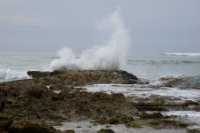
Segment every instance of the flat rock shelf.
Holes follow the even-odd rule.
[[[22,80],[0,83],[0,132],[5,133],[26,133],[27,131],[31,133],[59,133],[63,132],[68,133],[78,132],[76,133],[87,132],[91,133],[114,132],[119,133],[123,132],[162,133],[182,133],[187,132],[191,133],[200,131],[197,119],[192,119],[193,116],[188,114],[196,114],[198,117],[200,108],[199,102],[200,92],[194,89],[189,91],[165,86],[154,86],[139,79],[134,75],[125,71],[103,70],[64,70],[60,71],[47,72],[31,71],[27,72],[31,79]]]

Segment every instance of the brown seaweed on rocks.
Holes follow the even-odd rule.
[[[89,84],[106,83],[111,83],[128,84],[141,83],[137,77],[131,74],[124,71],[90,70],[69,70],[65,71],[43,72],[31,71],[27,73],[33,78],[31,79],[8,82],[0,83],[0,132],[19,133],[23,133],[29,130],[40,132],[40,128],[42,132],[50,133],[59,132],[50,128],[44,125],[55,125],[59,121],[81,120],[84,119],[92,119],[97,122],[116,124],[121,123],[126,123],[132,120],[134,115],[137,114],[137,110],[128,99],[121,94],[108,94],[101,92],[92,93],[83,91],[79,89],[74,88],[74,86],[81,85]]]
[[[191,101],[187,101],[183,103],[174,103],[167,97],[152,96],[148,98],[132,98],[126,97],[122,94],[116,93],[107,94],[103,92],[97,92],[93,93],[84,91],[81,87],[77,88],[77,86],[92,84],[104,84],[108,83],[115,84],[129,84],[142,83],[137,77],[125,71],[105,70],[61,70],[59,71],[47,72],[29,71],[28,73],[33,79],[22,80],[0,83],[0,133],[23,133],[28,131],[26,130],[32,130],[36,132],[53,133],[62,133],[52,128],[52,126],[60,125],[63,121],[70,121],[91,120],[91,122],[101,124],[124,124],[132,128],[140,128],[144,126],[149,126],[155,128],[187,128],[186,124],[177,121],[173,118],[163,116],[160,112],[155,112],[150,114],[145,111],[161,111],[173,108],[188,108],[192,105],[196,107],[198,104]],[[74,130],[66,131],[67,132],[74,132]]]

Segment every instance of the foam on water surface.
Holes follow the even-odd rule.
[[[178,98],[188,100],[199,100],[200,98],[200,90],[196,89],[184,89],[165,87],[155,87],[147,85],[128,85],[116,84],[118,85],[110,84],[97,84],[93,85],[88,85],[83,87],[84,89],[85,87],[87,91],[92,92],[105,92],[110,94],[111,93],[121,93],[125,95],[126,96],[131,96],[144,97],[148,97],[154,95],[164,96]]]
[[[73,129],[75,129],[75,132],[78,133],[95,133],[99,130],[103,128],[104,129],[111,129],[116,133],[173,133],[186,133],[186,130],[182,129],[158,129],[160,130],[149,128],[151,127],[135,128],[128,128],[124,125],[120,124],[116,125],[104,124],[106,125],[94,125],[88,121],[77,121],[73,122],[64,122],[62,126],[58,126],[54,128],[61,130],[62,131]],[[77,128],[78,127],[80,128]]]
[[[186,123],[188,123],[192,126],[199,126],[200,128],[200,112],[198,111],[170,111],[168,112],[162,112],[163,115],[168,116],[178,116],[183,121]]]
[[[196,111],[170,111],[168,112],[163,112],[164,115],[169,116],[173,115],[187,118],[198,118],[200,124],[200,112]]]
[[[200,104],[199,102],[200,100],[200,90],[196,89],[184,89],[165,87],[159,87],[148,85],[133,84],[133,85],[113,84],[97,84],[93,85],[88,85],[83,87],[86,88],[86,91],[93,92],[97,92],[114,93],[121,93],[127,96],[135,98],[145,98],[143,99],[153,96],[166,97],[170,97],[172,101],[178,104],[187,101],[192,101],[198,103],[196,104]],[[190,124],[200,126],[200,112],[198,111],[179,110],[173,111],[169,110],[170,111],[162,112],[161,113],[166,116],[176,116],[181,119],[180,120]]]
[[[0,69],[0,82],[6,81],[19,80],[24,79],[28,79],[31,77],[28,76],[26,71],[15,70],[11,69]]]

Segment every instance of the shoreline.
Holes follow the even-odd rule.
[[[103,70],[68,70],[64,71],[45,72],[33,71],[29,71],[28,74],[32,79],[0,83],[0,97],[1,95],[0,104],[1,102],[0,111],[0,130],[4,133],[14,133],[18,131],[21,133],[28,128],[36,130],[43,129],[48,133],[60,133],[51,126],[56,126],[60,125],[64,122],[69,121],[73,122],[73,120],[79,121],[84,120],[91,119],[94,124],[110,124],[114,126],[118,124],[122,124],[130,128],[142,128],[146,126],[157,129],[171,129],[175,131],[178,129],[186,131],[189,126],[188,124],[177,120],[175,116],[165,116],[161,114],[158,109],[171,107],[173,105],[165,102],[171,100],[166,97],[150,97],[149,102],[145,102],[143,98],[135,98],[126,97],[121,93],[115,93],[107,94],[104,92],[88,92],[79,86],[98,84],[135,84],[146,85],[135,76],[125,71]],[[186,107],[191,105],[198,106],[200,105],[193,102],[180,104],[175,102],[173,106],[182,107]],[[150,110],[158,112],[147,113],[145,112]]]

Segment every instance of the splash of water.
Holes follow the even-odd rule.
[[[111,32],[111,36],[109,39],[105,44],[99,45],[89,49],[84,50],[82,53],[79,57],[76,57],[76,56],[72,50],[72,49],[68,48],[64,48],[62,49],[58,52],[58,56],[59,58],[52,61],[50,65],[51,70],[64,69],[80,69],[105,70],[111,70],[124,69],[125,65],[125,59],[128,49],[130,43],[130,39],[129,34],[123,23],[122,19],[121,19],[119,11],[117,10],[110,15],[104,19],[101,20],[98,27],[103,30],[109,31],[110,34]]]
[[[0,82],[8,81],[17,80],[25,79],[29,79],[31,77],[28,76],[26,71],[23,71],[11,69],[6,68],[8,69],[1,69],[0,67]]]

